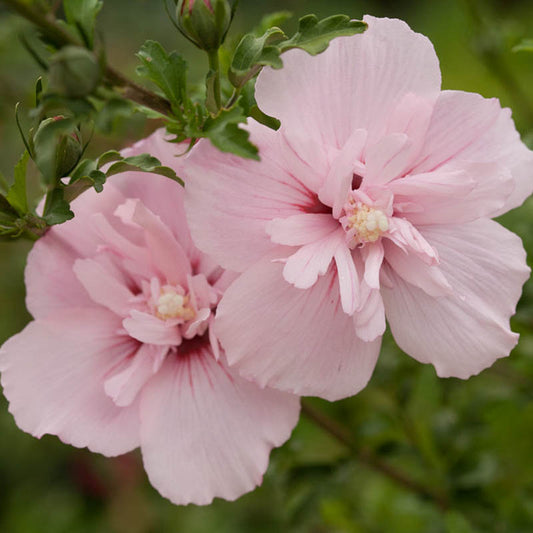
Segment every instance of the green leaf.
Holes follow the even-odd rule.
[[[186,78],[187,64],[185,60],[174,51],[169,55],[158,42],[149,40],[145,42],[141,49],[137,54],[142,63],[137,69],[138,75],[151,81],[157,85],[174,107],[180,108],[183,103],[186,99]]]
[[[20,134],[25,147],[29,154],[33,156],[33,152],[24,134],[20,120],[19,114],[20,102],[17,102],[17,103],[15,107],[15,113],[16,123],[18,130]]]
[[[97,167],[99,169],[103,166],[109,163],[124,159],[123,158],[123,157],[119,152],[114,150],[111,150],[103,154],[98,158]]]
[[[128,157],[116,162],[107,170],[106,175],[107,178],[120,173],[131,171],[139,171],[161,175],[170,178],[184,186],[183,181],[177,176],[174,170],[169,167],[162,166],[160,161],[156,158],[147,154],[140,154],[140,155]]]
[[[256,37],[252,34],[248,34],[243,37],[236,49],[234,54],[228,75],[231,82],[237,88],[244,86],[252,77],[256,75],[263,66],[268,65],[277,69],[281,68],[283,65],[280,55],[280,49],[272,44],[288,38],[281,29],[276,27],[268,29],[261,37]]]
[[[292,17],[294,15],[289,11],[278,11],[265,15],[261,20],[254,32],[258,36],[262,35],[268,30],[273,27],[279,27]]]
[[[249,133],[245,130],[239,128],[239,124],[246,121],[246,117],[238,107],[231,110],[221,112],[217,117],[207,120],[205,124],[202,136],[210,139],[211,143],[221,151],[232,153],[241,157],[259,160],[258,149],[249,140]]]
[[[529,38],[526,39],[523,39],[520,43],[512,48],[513,53],[514,52],[523,52],[521,51],[529,52],[533,52],[533,39]]]
[[[14,172],[14,180],[13,184],[9,189],[6,198],[10,205],[22,216],[28,212],[26,188],[26,177],[27,165],[29,158],[29,154],[26,150],[23,155],[15,167]]]
[[[69,203],[65,201],[64,196],[63,188],[56,188],[47,195],[44,212],[42,217],[49,226],[60,224],[73,218],[74,214],[70,209]]]
[[[355,34],[364,32],[368,25],[362,21],[352,20],[346,15],[334,15],[319,21],[316,15],[311,14],[300,19],[297,33],[290,39],[281,43],[279,46],[281,53],[294,48],[300,48],[312,55],[318,54],[327,49],[331,40],[337,37],[344,36],[350,36]]]
[[[67,22],[71,25],[77,28],[81,36],[88,48],[92,49],[94,45],[94,35],[97,15],[103,6],[102,0],[63,0],[63,7]]]

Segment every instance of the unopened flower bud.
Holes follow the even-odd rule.
[[[97,59],[94,54],[85,48],[74,46],[66,46],[53,56],[49,71],[49,84],[51,90],[67,97],[83,97],[91,93],[99,84],[101,77],[101,68]]]
[[[72,171],[79,161],[83,151],[80,132],[70,119],[66,119],[62,115],[42,120],[33,138],[34,160],[42,175],[46,186],[54,186],[60,178],[67,176]]]
[[[218,49],[223,42],[232,20],[232,9],[228,0],[178,0],[176,14],[179,27],[184,34],[200,48],[206,51],[213,51]]]

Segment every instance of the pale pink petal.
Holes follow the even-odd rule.
[[[114,402],[118,407],[125,407],[131,405],[139,392],[149,379],[159,371],[169,350],[168,346],[161,346],[146,344],[141,344],[137,351],[126,359],[121,364],[106,380],[104,384],[104,388],[106,393]]]
[[[304,132],[294,131],[286,132],[284,128],[280,128],[278,137],[279,147],[279,156],[282,162],[282,166],[294,176],[309,189],[313,191],[318,191],[324,182],[329,170],[328,149],[323,143],[316,142],[308,135]]]
[[[366,129],[374,140],[379,138],[386,129],[391,113],[404,98],[406,94],[413,93],[430,102],[436,97],[440,88],[440,74],[438,60],[432,45],[427,38],[414,32],[403,21],[388,19],[377,19],[366,15],[364,19],[368,24],[368,30],[360,35],[335,39],[324,53],[313,58],[301,50],[291,50],[283,55],[284,68],[280,70],[265,68],[257,79],[256,98],[259,106],[264,112],[281,120],[282,125],[286,130],[306,132],[308,136],[317,142],[342,148],[353,131],[358,128]]]
[[[367,172],[365,176],[365,185],[369,186],[383,185],[400,176],[407,167],[412,158],[412,142],[404,133],[393,133],[382,138],[367,150],[365,163]]]
[[[57,435],[64,442],[110,456],[126,453],[139,445],[138,405],[134,404],[129,408],[118,408],[104,392],[104,382],[108,373],[125,358],[136,349],[137,344],[126,336],[117,336],[116,332],[120,327],[120,321],[113,313],[100,309],[75,309],[65,310],[48,318],[31,322],[23,331],[6,342],[0,350],[0,365],[4,393],[10,404],[9,408],[19,427],[37,437],[47,434]]]
[[[525,253],[519,238],[495,222],[488,220],[480,220],[471,223],[454,226],[433,226],[424,228],[423,235],[438,250],[440,257],[440,267],[453,289],[454,294],[447,297],[434,298],[412,285],[405,282],[391,270],[389,274],[394,283],[394,288],[382,290],[387,317],[395,339],[402,349],[419,361],[433,364],[441,377],[455,376],[465,379],[491,365],[498,358],[507,356],[519,339],[509,328],[509,317],[514,314],[523,283],[527,280],[530,271],[525,262]]]
[[[364,276],[365,283],[371,288],[375,289],[379,289],[380,283],[380,272],[384,257],[384,250],[383,243],[379,242],[365,246],[361,251],[365,267]]]
[[[266,221],[276,218],[283,218],[311,210],[317,203],[316,196],[284,168],[280,164],[278,133],[250,120],[251,139],[260,149],[262,158],[259,162],[224,153],[213,147],[209,141],[200,141],[187,159],[186,212],[193,237],[200,249],[214,257],[224,267],[241,272],[275,247],[265,230]]]
[[[360,282],[359,275],[357,271],[351,251],[346,244],[343,243],[337,247],[334,255],[340,293],[342,307],[345,313],[352,315],[359,306],[361,297],[360,292]]]
[[[410,254],[415,254],[428,265],[436,265],[438,262],[438,255],[436,251],[427,241],[416,227],[411,224],[408,220],[398,217],[389,218],[389,231],[385,236],[396,244],[400,248]]]
[[[498,163],[511,171],[515,186],[504,207],[496,211],[492,216],[506,211],[521,204],[533,192],[533,180],[531,176],[531,168],[533,164],[533,153],[523,144],[511,118],[510,109],[502,109],[497,99],[485,99],[477,94],[455,91],[443,91],[437,101],[424,146],[418,162],[412,171],[417,173],[428,172],[450,162],[463,162]]]
[[[385,257],[387,262],[396,274],[400,276],[403,280],[423,290],[427,295],[436,297],[449,295],[452,291],[450,284],[439,266],[433,265],[429,265],[425,262],[417,255],[401,249],[390,242],[384,242]]]
[[[185,251],[177,241],[169,229],[160,218],[144,206],[141,200],[128,199],[125,203],[118,207],[115,213],[127,224],[134,224],[143,228],[147,247],[150,251],[154,267],[162,273],[168,283],[183,286],[187,283],[187,277],[191,272],[190,260]]]
[[[130,310],[130,317],[123,320],[122,325],[129,335],[141,342],[150,344],[154,344],[164,346],[181,345],[182,339],[179,330],[174,321],[168,320],[162,320],[150,314],[135,310]]]
[[[285,219],[275,218],[266,224],[265,229],[275,243],[291,246],[296,246],[309,244],[326,237],[339,228],[339,224],[330,214],[322,213],[301,213],[303,214],[293,215]]]
[[[303,246],[286,260],[285,266],[283,270],[283,276],[286,281],[301,289],[306,289],[314,285],[319,277],[326,273],[338,247],[344,244],[344,238],[342,232],[338,232],[320,240]]]
[[[360,129],[356,129],[348,139],[335,159],[328,173],[324,184],[319,190],[319,199],[325,204],[333,208],[333,216],[338,219],[351,190],[354,171],[354,163],[360,159],[362,154],[367,137],[367,130]]]
[[[229,372],[222,362],[216,362],[208,348],[204,347],[185,355],[169,357],[161,370],[143,390],[141,405],[141,445],[144,465],[151,482],[161,494],[176,504],[209,504],[216,496],[232,501],[259,485],[266,470],[271,449],[284,443],[289,437],[299,415],[299,402],[297,397],[276,391],[261,388]]]
[[[215,324],[217,336],[225,350],[229,363],[237,369],[242,376],[255,381],[262,386],[270,386],[301,395],[316,395],[332,401],[355,394],[366,385],[372,373],[380,349],[380,338],[371,343],[365,343],[356,337],[351,317],[345,314],[341,306],[338,283],[333,268],[310,289],[301,290],[291,286],[282,279],[282,264],[262,260],[241,275],[226,292],[218,306]]]
[[[363,303],[353,316],[353,320],[356,334],[362,340],[366,342],[371,342],[380,337],[384,334],[386,328],[385,311],[382,297],[379,290],[369,290],[366,298]]]
[[[26,305],[30,313],[36,318],[44,318],[57,311],[74,307],[95,307],[96,305],[91,299],[75,275],[72,269],[74,262],[78,258],[78,253],[53,227],[45,236],[35,243],[29,254],[25,271],[26,297]]]
[[[104,306],[119,315],[124,317],[128,315],[131,307],[131,301],[134,295],[123,282],[115,277],[112,272],[106,269],[97,261],[90,259],[78,259],[74,264],[73,269],[77,278],[86,290],[93,302]]]

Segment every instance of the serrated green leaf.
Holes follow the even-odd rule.
[[[94,45],[94,36],[96,20],[98,14],[103,6],[102,0],[63,0],[63,7],[67,22],[78,30],[81,36],[88,48],[92,49]]]
[[[137,68],[138,75],[151,81],[157,85],[174,107],[180,107],[186,99],[186,78],[187,64],[185,60],[175,52],[168,54],[158,42],[149,40],[145,42],[141,49],[137,54],[143,65]]]
[[[221,151],[232,153],[241,157],[257,160],[259,160],[258,149],[249,140],[249,133],[245,130],[239,128],[239,124],[245,122],[246,118],[238,107],[228,111],[224,111],[215,118],[206,120],[202,136],[210,139],[211,143]]]
[[[110,150],[99,157],[97,163],[97,168],[99,169],[103,166],[109,163],[124,159],[123,158],[123,157],[118,151],[114,150]]]
[[[9,189],[6,198],[10,205],[22,216],[28,212],[26,188],[26,177],[27,165],[29,158],[29,154],[26,150],[14,169],[14,181],[12,185]]]
[[[366,23],[356,20],[351,20],[349,16],[343,15],[334,15],[319,21],[316,15],[307,15],[299,20],[299,25],[297,33],[290,39],[280,43],[279,47],[282,52],[295,48],[300,48],[312,55],[318,54],[327,49],[331,40],[337,37],[348,36],[364,32],[367,27]]]
[[[533,52],[533,39],[529,38],[526,39],[523,39],[520,43],[512,48],[513,53],[514,52],[523,52],[521,51],[529,52]]]
[[[169,178],[183,185],[183,181],[177,176],[174,170],[169,167],[163,166],[158,159],[148,154],[142,154],[125,158],[112,164],[106,173],[106,178],[121,173],[131,171],[139,171],[161,175]]]
[[[245,85],[252,77],[256,75],[263,66],[268,65],[274,68],[281,68],[283,65],[280,55],[280,49],[272,44],[287,38],[281,29],[275,27],[269,29],[260,37],[256,37],[252,34],[248,34],[243,37],[236,49],[234,54],[228,75],[231,82],[235,87],[239,88]]]
[[[62,188],[56,188],[47,195],[43,217],[46,223],[51,226],[63,223],[73,218],[74,214],[70,209],[69,203],[65,201]]]

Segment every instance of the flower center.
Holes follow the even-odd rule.
[[[384,212],[357,201],[351,199],[345,207],[345,216],[341,218],[341,222],[350,239],[350,243],[354,246],[376,242],[389,228],[389,221],[387,216]]]
[[[193,319],[196,314],[194,310],[190,305],[189,298],[188,296],[179,294],[174,290],[168,290],[161,293],[156,305],[156,313],[159,318],[164,319],[170,319],[179,318],[188,321]]]

